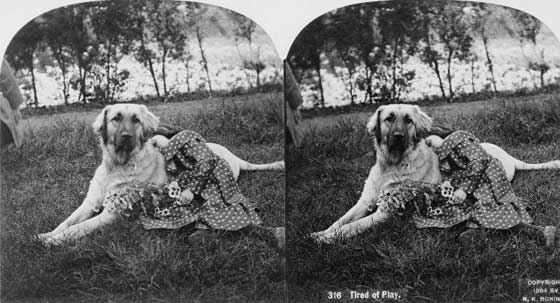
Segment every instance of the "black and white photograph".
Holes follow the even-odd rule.
[[[396,0],[376,1],[334,0],[200,0],[19,0],[0,5],[0,251],[0,302],[241,302],[354,302],[560,302],[560,31],[552,1],[490,0],[479,2],[456,0]]]
[[[1,267],[0,296],[2,302],[258,302],[282,301],[284,294],[284,180],[283,67],[272,41],[260,26],[243,15],[217,6],[183,1],[148,0],[144,1],[98,1],[55,7],[31,20],[12,38],[4,53],[0,81],[2,114],[1,189]]]
[[[292,110],[292,120],[287,116],[289,143],[286,148],[287,301],[294,302],[525,302],[554,299],[560,276],[558,221],[560,217],[560,43],[551,31],[534,16],[508,7],[476,2],[450,1],[383,1],[350,5],[333,10],[317,18],[303,29],[293,43],[286,59],[285,96]]]

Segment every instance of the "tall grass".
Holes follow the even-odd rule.
[[[74,210],[85,196],[89,181],[102,156],[96,138],[90,128],[91,121],[73,121],[54,117],[49,122],[31,129],[20,150],[10,149],[2,152],[1,245],[1,281],[0,288],[2,301],[21,300],[27,302],[40,301],[116,301],[120,302],[148,300],[215,302],[220,301],[241,302],[271,300],[284,297],[284,260],[267,234],[258,230],[218,233],[218,239],[198,248],[189,246],[185,238],[194,230],[189,226],[176,230],[145,231],[135,222],[122,221],[79,240],[56,247],[46,248],[33,238],[34,234],[52,229]],[[164,123],[198,131],[210,141],[224,144],[238,155],[255,162],[263,162],[282,159],[283,153],[283,139],[278,110],[282,101],[279,95],[263,95],[261,100],[249,103],[227,104],[207,112],[196,111],[181,115],[177,114],[188,109],[188,104],[176,104],[177,108],[158,113]],[[282,172],[253,172],[242,174],[239,181],[243,193],[260,207],[262,218],[266,226],[284,226],[284,188]],[[250,121],[245,126],[230,120]]]
[[[541,238],[520,228],[503,231],[487,231],[486,239],[462,247],[455,238],[466,227],[460,226],[449,229],[416,229],[410,221],[403,219],[383,228],[380,233],[367,233],[330,245],[316,244],[304,236],[308,233],[324,229],[341,216],[357,201],[370,168],[375,162],[373,143],[366,132],[363,122],[345,120],[333,126],[313,130],[301,148],[288,148],[286,152],[288,167],[287,174],[286,211],[288,239],[287,250],[287,277],[290,302],[305,302],[326,300],[326,291],[370,289],[407,289],[409,302],[516,302],[519,298],[519,279],[551,279],[560,277],[560,248],[546,249]],[[537,162],[560,158],[560,106],[554,104],[520,106],[503,111],[499,108],[460,115],[443,122],[454,127],[471,131],[484,141],[497,143],[514,156],[527,162]],[[530,212],[538,225],[556,225],[560,216],[560,171],[538,171],[534,172],[518,172],[513,182],[514,189],[519,196],[526,198],[531,208]]]

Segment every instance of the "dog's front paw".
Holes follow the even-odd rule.
[[[61,243],[61,241],[60,237],[56,234],[52,232],[47,232],[49,233],[43,233],[36,235],[36,238],[44,245],[48,247],[49,246],[53,246],[57,245]]]
[[[324,243],[329,244],[333,242],[334,238],[334,234],[326,231],[319,231],[321,232],[317,232],[309,234],[309,237],[318,243]]]

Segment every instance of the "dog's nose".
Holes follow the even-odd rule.
[[[127,132],[123,132],[122,134],[121,132],[121,138],[126,139],[133,137],[131,136],[133,135]]]
[[[393,135],[394,138],[398,140],[404,139],[404,134],[399,132],[395,132]]]

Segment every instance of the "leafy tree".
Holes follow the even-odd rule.
[[[327,46],[329,61],[332,65],[332,69],[335,70],[336,62],[341,62],[343,67],[347,70],[347,75],[339,74],[346,84],[346,89],[350,97],[350,103],[354,105],[356,96],[357,86],[355,79],[362,61],[358,50],[355,46],[356,38],[358,38],[354,35],[355,29],[348,23],[353,21],[348,19],[346,13],[346,8],[341,8],[325,16],[327,20],[326,29],[326,34],[329,38]]]
[[[408,58],[416,53],[418,41],[422,38],[419,32],[422,23],[417,22],[416,17],[417,12],[414,5],[408,2],[396,2],[383,5],[379,8],[380,11],[378,24],[380,28],[382,43],[381,47],[385,50],[384,57],[381,63],[384,68],[379,72],[381,78],[387,79],[388,85],[385,85],[387,94],[384,99],[394,102],[399,100],[401,92],[408,87],[410,82],[416,74],[412,71],[404,72],[404,64]]]
[[[512,10],[512,16],[516,22],[516,31],[520,44],[523,55],[527,58],[523,50],[524,44],[527,40],[531,43],[534,56],[530,60],[528,57],[528,69],[539,73],[540,85],[542,89],[545,86],[544,75],[551,67],[546,63],[544,56],[544,48],[537,52],[537,36],[541,29],[542,25],[540,21],[531,15],[517,10]]]
[[[41,31],[44,35],[44,42],[50,50],[61,71],[62,77],[62,93],[65,105],[69,103],[69,91],[70,87],[69,80],[69,70],[74,63],[74,59],[71,54],[69,47],[69,37],[66,28],[70,25],[68,13],[64,8],[61,9],[53,10],[36,19],[39,25]]]
[[[490,35],[491,27],[494,23],[496,18],[499,18],[491,8],[492,7],[485,3],[473,3],[471,7],[466,7],[466,17],[470,19],[472,33],[480,38],[483,43],[488,71],[490,73],[492,86],[495,94],[498,92],[494,70],[494,66],[488,46]],[[474,60],[471,64],[471,69],[473,68]]]
[[[68,47],[75,58],[75,62],[78,68],[78,78],[70,83],[75,87],[79,87],[79,94],[78,101],[86,102],[90,94],[87,90],[87,85],[86,81],[97,56],[99,51],[97,42],[91,21],[91,8],[95,3],[85,4],[75,5],[61,9],[61,14],[63,14],[68,27],[64,29],[66,31]]]
[[[177,2],[165,0],[157,0],[155,1],[138,2],[131,7],[134,23],[132,31],[139,43],[136,47],[136,59],[142,63],[148,68],[153,80],[156,93],[158,97],[162,96],[160,91],[156,73],[155,63],[160,61],[163,89],[163,96],[167,97],[169,93],[167,85],[166,65],[169,57],[178,57],[184,52],[186,36],[184,30],[186,26],[185,19],[184,10],[181,10]]]
[[[201,58],[201,63],[205,71],[206,75],[207,85],[210,93],[214,92],[213,91],[212,86],[212,82],[209,70],[207,57],[205,53],[203,44],[205,37],[205,31],[204,27],[209,27],[209,22],[203,22],[204,18],[208,18],[208,6],[204,5],[194,2],[186,2],[186,9],[189,19],[188,28],[193,31],[197,41],[200,52]]]
[[[34,56],[35,52],[39,47],[43,35],[39,28],[39,24],[34,20],[32,20],[23,27],[16,35],[9,44],[5,55],[13,68],[16,70],[26,69],[30,72],[33,95],[33,104],[37,107],[39,103],[37,95],[37,91],[34,68]]]
[[[367,4],[360,4],[346,7],[346,19],[348,23],[348,30],[354,29],[350,34],[356,48],[358,56],[365,66],[365,74],[362,83],[357,83],[366,89],[366,93],[365,98],[369,103],[373,103],[374,92],[373,85],[373,79],[383,58],[384,58],[386,49],[382,45],[382,34],[379,25],[379,17],[380,11],[377,9],[373,9]]]
[[[257,28],[257,24],[250,19],[240,14],[238,14],[230,10],[228,15],[233,24],[233,32],[234,38],[239,55],[243,63],[244,69],[250,69],[255,71],[256,75],[256,86],[258,90],[261,86],[260,81],[260,74],[266,66],[260,55],[261,49],[253,43],[253,36]],[[247,40],[248,44],[249,56],[242,55],[239,46],[239,39]],[[248,85],[252,86],[250,80]]]
[[[92,9],[91,23],[97,40],[100,43],[98,48],[99,52],[95,63],[104,66],[104,72],[103,79],[99,79],[97,85],[94,85],[94,93],[96,98],[100,98],[106,102],[114,102],[114,97],[118,87],[122,87],[122,82],[127,76],[127,72],[118,72],[118,65],[123,56],[129,54],[133,43],[134,36],[130,30],[132,19],[129,13],[129,3],[126,1],[108,1],[104,2],[100,2],[99,5]]]
[[[321,55],[326,42],[326,33],[324,24],[322,19],[319,18],[307,25],[297,37],[290,49],[289,54],[289,63],[294,66],[304,70],[309,69],[313,70],[317,75],[318,79],[317,83],[320,94],[319,102],[321,107],[325,106],[324,92],[323,90],[321,70]]]
[[[460,4],[454,3],[438,2],[433,1],[419,4],[419,15],[422,25],[424,47],[420,58],[429,65],[435,72],[439,82],[439,86],[443,97],[449,101],[453,100],[454,94],[452,79],[451,69],[453,58],[462,61],[468,59],[472,42],[472,38],[468,31],[468,24]],[[447,77],[448,96],[446,96],[440,65],[442,59],[447,65],[446,79]],[[440,42],[444,48],[441,51],[435,46]]]

